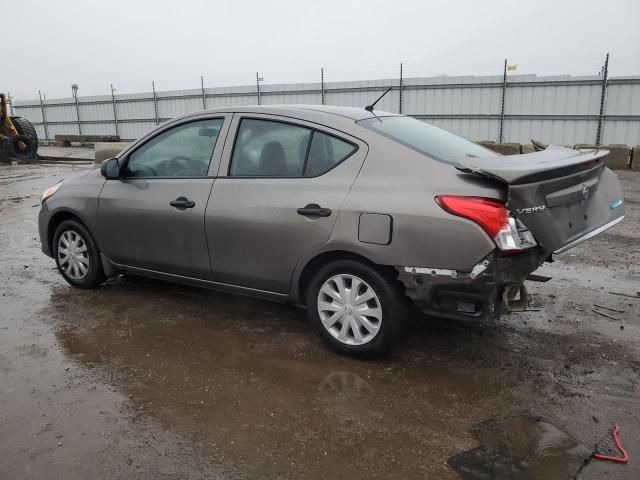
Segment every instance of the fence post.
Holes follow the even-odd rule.
[[[400,66],[399,89],[399,113],[402,114],[403,112],[403,64],[401,61]]]
[[[7,92],[7,103],[9,104],[10,116],[14,116],[15,115],[14,113],[13,98],[9,92]]]
[[[595,145],[598,146],[601,144],[601,140],[604,127],[604,120],[606,105],[606,95],[608,84],[608,71],[609,53],[607,53],[604,65],[602,71],[603,79],[602,84],[599,116],[596,137]]]
[[[261,96],[260,83],[259,72],[256,72],[256,77],[257,95],[257,104],[260,105],[261,105]]]
[[[47,121],[46,119],[45,106],[41,92],[42,91],[39,91],[39,95],[41,111],[45,136],[45,141],[48,142],[49,140],[49,135]]]
[[[75,102],[76,116],[78,131],[79,135],[82,135],[82,131],[80,118],[79,111],[79,105],[77,93],[78,89],[78,84],[72,84],[71,89],[72,87],[72,94]]]
[[[507,59],[505,59],[504,62],[503,79],[501,95],[501,109],[500,113],[499,134],[498,143],[503,143],[503,130],[504,126],[505,106],[505,100],[507,84]]]
[[[157,96],[155,88],[155,83],[156,82],[152,81],[153,101],[155,124],[158,125],[159,123],[158,111],[157,100]]]
[[[206,98],[204,86],[203,76],[200,77],[201,83],[201,92],[202,98],[203,110],[206,110]]]
[[[324,105],[325,105],[325,92],[324,79],[324,75],[323,68],[321,68],[321,104]]]
[[[113,86],[113,84],[110,84],[112,103],[114,121],[115,133],[118,137],[119,135],[119,131],[117,114],[115,93],[114,95],[115,90]]]

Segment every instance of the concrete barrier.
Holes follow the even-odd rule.
[[[524,154],[533,153],[535,152],[535,149],[533,145],[531,144],[522,144],[520,153]]]
[[[610,152],[606,160],[606,163],[609,168],[613,170],[624,170],[629,168],[630,156],[630,150],[629,146],[621,144],[610,144],[602,146]]]
[[[572,148],[579,149],[590,149],[601,148],[609,150],[609,154],[606,160],[606,166],[613,170],[624,170],[630,168],[630,155],[631,153],[629,145],[619,144],[611,144],[598,146],[591,144],[577,144]]]
[[[123,142],[95,142],[95,158],[94,163],[101,164],[105,160],[114,157],[130,144],[129,143]]]
[[[612,144],[597,146],[593,144],[577,144],[572,146],[568,145],[565,147],[576,149],[595,149],[600,148],[608,150],[609,154],[606,159],[606,166],[613,170],[626,170],[631,168],[636,171],[640,171],[640,145],[633,147],[623,144]],[[535,151],[533,145],[529,144],[505,143],[501,144],[491,141],[481,141],[477,143],[503,155],[508,155],[532,153]]]
[[[632,151],[631,160],[631,169],[636,171],[640,171],[640,145],[636,145],[638,146],[633,147]]]
[[[70,147],[72,142],[77,143],[83,144],[87,143],[110,142],[119,142],[121,138],[117,135],[78,135],[56,134],[55,137],[55,141],[61,143],[60,147],[61,146]]]
[[[520,144],[514,143],[502,143],[502,144],[490,141],[481,141],[480,144],[494,151],[503,155],[512,155],[520,153]]]

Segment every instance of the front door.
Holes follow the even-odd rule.
[[[155,271],[205,279],[212,275],[204,227],[204,214],[218,166],[226,126],[224,116],[179,122],[168,126],[142,143],[125,158],[121,158],[121,178],[106,181],[100,195],[98,211],[100,235],[104,252],[114,263]]]
[[[340,208],[366,156],[366,144],[344,134],[301,121],[292,122],[273,115],[235,114],[229,138],[235,137],[235,142],[225,146],[220,176],[216,179],[206,214],[206,231],[210,249],[214,279],[220,282],[284,294],[289,291],[293,271],[300,258],[308,251],[329,239]]]

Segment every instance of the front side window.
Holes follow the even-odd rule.
[[[313,177],[327,172],[345,159],[357,149],[355,145],[327,134],[304,127],[276,121],[249,119],[243,119],[239,126],[228,175],[235,176],[283,177]]]
[[[419,120],[409,117],[398,116],[396,117],[381,117],[362,120],[356,123],[366,128],[372,130],[406,146],[435,159],[449,163],[457,163],[468,157],[480,157],[495,156],[494,152],[462,137]]]
[[[127,166],[126,176],[131,177],[203,177],[207,175],[213,151],[224,121],[224,119],[207,119],[188,123],[177,126],[151,139],[131,154]]]

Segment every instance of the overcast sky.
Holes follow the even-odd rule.
[[[79,95],[109,94],[109,84],[114,83],[118,93],[150,91],[153,79],[158,90],[198,88],[203,74],[206,87],[253,84],[258,70],[266,83],[319,82],[319,68],[324,67],[326,81],[397,77],[400,62],[404,62],[405,76],[478,74],[501,74],[503,58],[519,66],[517,73],[558,74],[597,74],[607,52],[611,53],[611,72],[615,75],[640,74],[640,0],[456,0],[365,0],[265,0],[261,1],[191,0],[170,1],[160,0],[60,0],[1,0],[3,44],[0,91],[10,91],[16,99],[35,99],[40,89],[49,98],[69,96],[71,83],[79,83]]]

